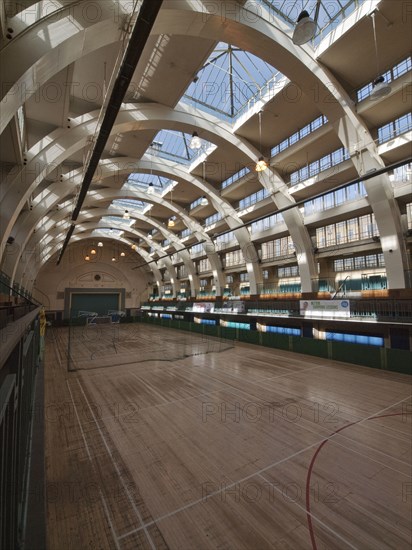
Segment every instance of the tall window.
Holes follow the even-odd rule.
[[[262,260],[266,260],[278,257],[291,255],[294,251],[293,239],[289,236],[282,238],[262,243],[261,250]]]
[[[232,267],[230,266],[240,265],[244,263],[244,259],[243,254],[241,250],[234,250],[236,251],[232,251],[225,254],[225,263],[226,267]]]
[[[355,242],[359,240],[371,238],[379,235],[379,233],[374,214],[369,214],[356,218],[349,219],[322,227],[316,229],[316,246],[319,248],[339,245],[350,242]]]
[[[198,272],[200,273],[204,272],[212,270],[211,269],[210,259],[206,258],[201,260],[198,263]]]

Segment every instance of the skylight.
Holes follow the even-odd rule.
[[[131,185],[135,185],[140,188],[146,190],[150,183],[152,183],[154,188],[159,191],[159,192],[168,187],[171,182],[170,178],[165,177],[152,174],[135,173],[131,173],[128,177],[127,184]]]
[[[315,43],[319,42],[325,35],[335,28],[352,12],[365,2],[365,0],[320,0],[319,5],[319,11],[317,20],[318,26],[317,34],[315,38]],[[257,0],[258,4],[264,6],[281,18],[293,28],[301,11],[306,10],[313,19],[315,19],[316,7],[319,0]]]
[[[190,85],[186,91],[184,98],[188,101],[196,104],[216,114],[231,119],[236,117],[255,95],[259,95],[268,82],[276,76],[277,80],[285,77],[272,66],[253,55],[229,44],[219,43],[205,64],[199,71],[195,80]]]
[[[119,238],[124,234],[124,231],[118,229],[110,228],[101,228],[94,230],[91,235],[97,235],[102,234],[108,237]],[[102,221],[104,221],[103,218]]]
[[[274,67],[252,54],[226,43],[219,43],[205,64],[198,72],[194,80],[187,89],[182,100],[227,120],[233,120],[250,108],[254,103],[269,93],[272,88],[276,90],[281,81],[286,81],[286,77]],[[252,2],[247,1],[244,7],[263,17],[270,17],[271,12],[275,17],[280,18],[293,29],[301,11],[307,10],[312,18],[317,18],[318,28],[314,43],[317,44],[324,36],[335,28],[366,0],[257,0]]]
[[[130,211],[136,210],[140,212],[144,211],[147,207],[151,207],[151,204],[140,200],[134,199],[118,199],[111,202],[114,207],[124,208],[128,209]]]
[[[188,164],[192,162],[193,159],[199,155],[201,151],[207,148],[211,144],[207,141],[202,139],[202,148],[199,150],[192,150],[189,145],[192,137],[190,134],[173,130],[164,129],[158,132],[147,152],[152,155],[174,161],[178,161],[184,164]]]

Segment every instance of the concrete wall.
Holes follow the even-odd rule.
[[[94,247],[98,253],[93,257],[90,253],[91,246],[76,244],[68,248],[60,265],[56,266],[56,258],[46,264],[37,275],[33,290],[33,296],[45,305],[47,310],[64,310],[64,290],[68,288],[91,289],[118,288],[125,289],[126,297],[126,308],[140,307],[141,302],[147,301],[148,295],[153,291],[149,283],[152,279],[151,274],[141,268],[133,270],[132,268],[145,262],[135,252],[122,248],[106,245],[102,248]],[[88,252],[90,257],[90,261],[85,261],[84,257]],[[125,257],[119,256],[122,250],[126,253]],[[111,261],[113,256],[117,258],[115,262]]]

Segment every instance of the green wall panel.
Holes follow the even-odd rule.
[[[307,338],[292,336],[292,347],[294,352],[302,353],[316,356],[326,358],[328,357],[328,343],[324,340],[319,340]]]
[[[233,340],[237,338],[237,329],[225,327],[222,326],[221,329],[220,334],[221,332],[221,337],[225,339],[229,339]]]
[[[87,293],[72,293],[71,300],[71,317],[77,317],[79,311],[88,311],[106,315],[109,310],[119,310],[119,294]]]
[[[406,350],[390,349],[386,349],[387,365],[387,369],[389,370],[406,374],[412,374],[412,353]]]
[[[254,344],[259,344],[259,335],[260,333],[256,331],[251,331],[239,329],[239,340],[243,342],[246,342]]]
[[[262,344],[265,346],[277,348],[287,350],[289,350],[289,336],[280,334],[270,333],[262,333]]]
[[[352,344],[343,342],[332,342],[332,359],[357,364],[363,365],[375,368],[383,368],[381,357],[381,348],[372,346]]]
[[[332,342],[273,333],[260,333],[256,331],[249,331],[219,326],[201,325],[181,320],[177,321],[164,320],[146,317],[141,317],[141,321],[146,323],[167,326],[174,328],[211,336],[218,336],[224,339],[233,340],[239,339],[239,341],[255,344],[260,343],[264,346],[296,352],[324,358],[328,358],[328,350],[330,350],[332,359],[349,363],[408,374],[412,374],[412,353],[409,351],[393,349],[386,349],[378,347],[344,342]]]

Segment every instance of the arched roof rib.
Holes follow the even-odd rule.
[[[36,278],[38,272],[45,263],[45,262],[33,253],[29,255],[30,261],[27,262],[24,273],[21,278],[25,285],[24,285],[27,290],[32,290],[33,282]],[[136,254],[136,261],[139,261],[139,257],[143,258],[146,262],[150,262],[152,273],[157,286],[161,287],[163,281],[161,272],[162,266],[159,266],[157,262],[153,260],[148,252],[138,247],[136,252],[131,251]],[[89,229],[73,237],[74,242],[88,241],[93,238],[95,229],[89,227]],[[116,240],[129,248],[134,242],[126,237],[120,237]],[[55,245],[50,252],[52,256],[58,253],[61,243]],[[62,267],[61,266],[62,271],[67,268],[63,262]]]
[[[159,129],[166,126],[187,129],[198,128],[207,139],[212,142],[234,152],[244,164],[254,163],[259,155],[258,151],[245,140],[232,135],[229,124],[224,124],[209,115],[201,117],[191,107],[179,105],[179,111],[155,104],[142,104],[140,105],[126,105],[118,117],[112,132],[114,134],[135,130]],[[55,131],[47,138],[48,145],[43,150],[36,146],[28,155],[28,164],[22,170],[20,174],[7,182],[3,200],[6,210],[6,230],[2,237],[4,245],[17,218],[17,214],[35,188],[53,169],[76,151],[80,150],[87,141],[87,135],[93,125],[91,121],[91,114],[73,121],[73,127],[62,132]],[[298,256],[298,261],[302,262],[302,279],[304,288],[309,291],[315,274],[313,256],[308,235],[304,240],[301,236],[308,232],[304,227],[302,219],[295,214],[293,218],[293,225],[290,229],[294,234],[296,247],[303,253]],[[247,269],[251,280],[251,288],[257,292],[257,284],[261,282],[261,273],[257,260],[257,255],[248,235],[240,228],[236,233],[245,257]],[[228,223],[233,227],[239,225],[239,220],[233,209],[229,213],[229,205],[221,200],[213,189],[204,182],[205,190],[211,193],[212,200],[227,217]],[[281,194],[288,201],[293,202],[283,181],[275,171],[271,168],[271,191],[278,194],[272,196],[276,204]],[[187,226],[193,228],[193,220],[187,215],[184,219]],[[217,259],[210,256],[213,268],[219,272]],[[199,226],[197,231],[203,233],[203,238],[210,239]],[[294,229],[296,223],[302,226],[298,233]],[[312,269],[304,270],[309,261]],[[90,203],[90,192],[84,206]],[[145,170],[154,168],[152,162]],[[142,195],[138,198],[148,199],[147,195]],[[181,178],[184,174],[182,166],[181,172]],[[164,167],[167,162],[162,160]],[[95,111],[94,116],[99,116]]]
[[[216,286],[223,289],[224,283],[220,259],[214,248],[212,241],[201,225],[189,217],[186,211],[176,204],[170,202],[158,195],[148,195],[144,191],[126,185],[121,189],[115,189],[107,188],[92,192],[86,197],[85,208],[89,205],[97,205],[101,202],[105,203],[125,197],[140,199],[156,204],[162,205],[181,218],[192,230],[199,240],[204,242],[204,247],[216,275]],[[39,221],[35,209],[26,218],[25,231],[17,234],[15,243],[30,249],[34,249],[38,243],[37,232],[33,235],[33,227]],[[181,249],[177,236],[155,219],[138,214],[133,214],[131,218],[141,219],[158,228],[169,238],[173,241],[175,246]],[[181,252],[185,264],[192,279],[193,293],[197,280],[196,273],[188,252]],[[81,226],[86,223],[90,216],[95,217],[96,208],[89,211],[84,210],[76,225]],[[100,214],[109,213],[120,215],[119,209],[100,209]],[[57,221],[67,215],[65,211],[54,213],[53,218]],[[140,236],[145,238],[147,242],[151,244],[147,234],[142,233]],[[14,257],[14,274],[17,270],[17,261]],[[7,255],[6,260],[11,261]],[[126,225],[121,229],[127,229]],[[68,189],[69,195],[72,190]],[[161,247],[159,251],[163,254]],[[77,226],[75,234],[77,234]]]
[[[99,208],[99,202],[107,202],[103,197],[102,200],[94,203],[97,207],[87,212],[87,215],[81,216],[76,224],[75,236],[86,229],[91,222],[98,225],[95,228],[106,227],[108,223],[104,220],[98,223],[101,217],[106,216],[118,217],[118,220],[113,223],[112,227],[123,231],[128,234],[137,236],[145,241],[146,243],[157,251],[162,258],[165,255],[162,247],[154,240],[150,239],[146,233],[124,222],[122,216],[123,212],[118,209],[112,207],[106,208]],[[139,213],[133,212],[129,221],[136,220],[140,220],[144,221],[152,226],[162,233],[174,246],[176,250],[180,250],[179,254],[190,276],[191,295],[195,296],[198,285],[198,278],[188,250],[182,250],[182,245],[176,234],[171,231],[164,225],[157,220]],[[36,242],[32,242],[32,246],[36,246],[41,245],[40,236]],[[64,212],[61,216],[53,216],[56,221],[64,218]],[[170,262],[166,262],[167,267],[171,265]],[[175,273],[170,273],[172,279]],[[56,232],[55,236],[60,235]],[[161,263],[159,259],[158,263]]]
[[[215,6],[208,11],[203,3],[188,0],[187,2],[170,5],[161,10],[153,32],[160,34],[171,32],[176,35],[195,36],[231,43],[253,54],[274,65],[297,85],[300,91],[313,98],[322,113],[328,117],[344,146],[353,153],[353,161],[360,175],[383,165],[369,132],[357,114],[350,100],[338,82],[313,57],[313,50],[309,47],[295,47],[290,41],[290,32],[278,21],[267,21],[253,12],[244,8],[237,4],[235,12],[226,11],[218,13]],[[371,206],[377,217],[390,288],[405,287],[405,270],[407,266],[407,259],[400,221],[399,211],[395,202],[388,177],[384,176],[380,179],[380,185],[369,185],[367,189]],[[25,64],[26,72],[40,59]],[[64,54],[67,44],[62,42],[60,54]],[[65,55],[59,55],[62,64],[66,63]],[[14,97],[14,108],[19,100]],[[6,115],[13,107],[9,104]],[[59,61],[54,65],[56,73]]]

